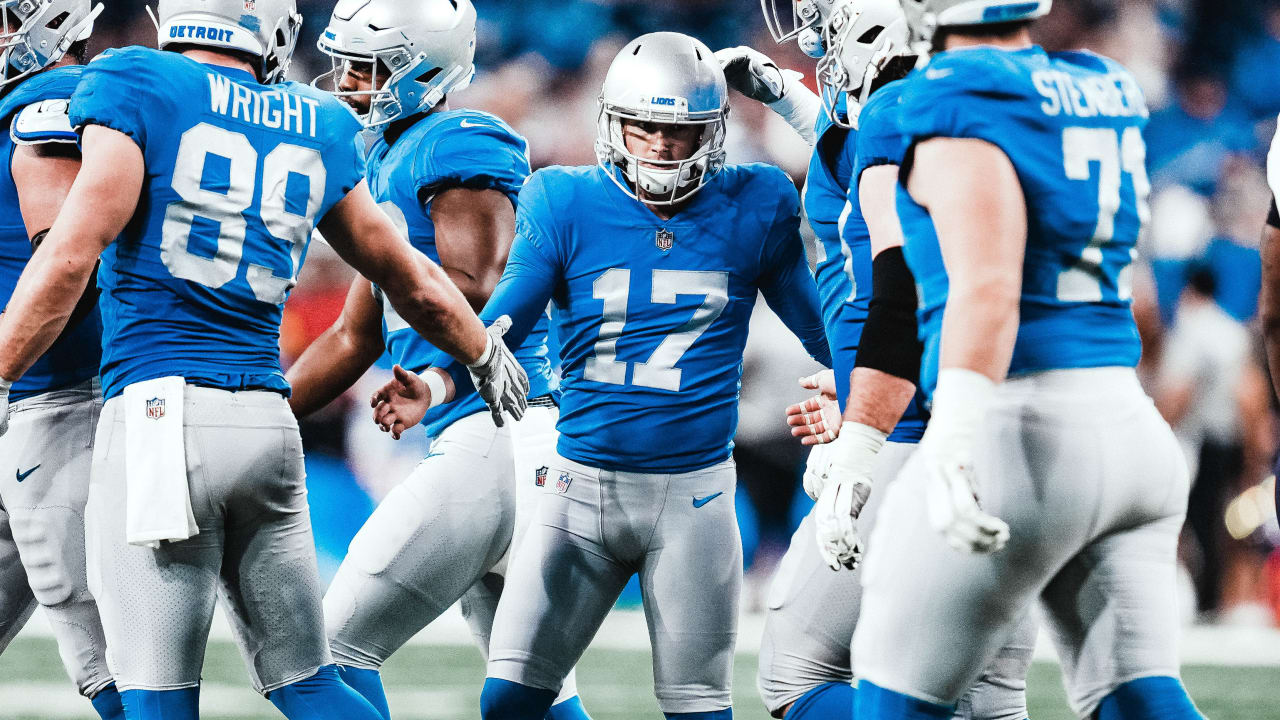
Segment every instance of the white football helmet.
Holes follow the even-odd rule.
[[[692,197],[725,165],[724,147],[728,110],[726,76],[709,48],[694,38],[673,31],[646,34],[625,45],[610,66],[599,99],[598,131],[595,146],[598,163],[621,189],[636,200],[644,192],[643,202],[653,205],[673,205]],[[622,127],[623,120],[704,127],[695,150],[688,159],[665,161],[640,158],[626,149]]]
[[[329,24],[317,42],[318,48],[332,58],[332,71],[316,78],[312,84],[320,88],[327,79],[330,85],[322,88],[340,96],[369,96],[371,110],[361,118],[368,129],[381,129],[398,118],[431,109],[449,93],[467,87],[475,75],[476,11],[469,0],[340,0],[334,10]],[[367,91],[340,91],[337,86],[350,61],[371,63],[373,67],[372,89]],[[390,72],[384,79],[378,77],[379,64]]]
[[[780,44],[795,39],[801,50],[811,58],[819,58],[824,55],[825,49],[820,28],[826,21],[838,0],[760,0],[767,28],[775,41]]]
[[[1035,19],[1048,14],[1052,5],[1052,0],[901,0],[913,43],[921,55],[927,54],[931,49],[933,37],[938,28],[1002,23]]]
[[[158,45],[162,50],[170,45],[185,44],[217,49],[241,51],[261,58],[260,76],[264,85],[283,81],[294,52],[302,18],[296,9],[295,0],[159,0],[156,22],[159,34]]]
[[[73,44],[90,37],[96,17],[103,11],[103,5],[91,6],[90,0],[0,0],[0,60],[3,64],[3,76],[0,80],[0,88],[19,81],[58,62]]]
[[[914,57],[909,41],[906,19],[898,0],[841,0],[822,29],[828,53],[817,63],[817,77],[820,83],[822,104],[832,122],[842,127],[856,127],[857,117],[875,85],[875,80],[891,61],[900,57]],[[847,97],[845,118],[836,112],[837,101],[842,93]]]

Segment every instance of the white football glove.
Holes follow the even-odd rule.
[[[872,491],[872,470],[877,455],[887,438],[887,434],[869,426],[845,421],[836,440],[826,446],[827,467],[818,479],[818,486],[814,488],[818,493],[814,513],[816,537],[820,553],[831,569],[837,570],[841,567],[853,570],[861,560],[862,548],[857,529],[857,520]]]
[[[7,431],[9,426],[9,398],[12,382],[4,379],[0,377],[0,436],[4,435]]]
[[[1007,523],[982,511],[975,489],[973,453],[974,438],[995,393],[995,384],[983,374],[964,369],[948,368],[940,372],[934,396],[932,417],[918,451],[924,456],[929,473],[926,503],[931,526],[942,534],[953,548],[964,552],[985,554],[1000,551],[1008,541],[1010,532]]]
[[[501,428],[504,424],[503,413],[508,413],[517,421],[521,419],[527,406],[527,397],[530,387],[528,378],[523,368],[501,338],[510,329],[512,322],[509,316],[503,314],[487,330],[487,342],[486,349],[475,363],[468,366],[473,382],[479,393],[489,407],[495,425]]]
[[[814,121],[821,109],[821,100],[801,82],[803,75],[797,71],[781,68],[765,54],[745,45],[719,50],[714,54],[725,73],[727,84],[748,98],[763,103],[779,115],[812,146],[816,141],[814,130]]]

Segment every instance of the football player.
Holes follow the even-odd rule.
[[[300,22],[293,0],[161,0],[158,10],[159,50],[131,47],[109,52],[88,65],[70,103],[70,121],[81,133],[83,165],[49,234],[25,271],[0,322],[0,373],[6,391],[52,343],[66,322],[101,252],[103,412],[96,440],[86,521],[88,575],[108,639],[108,662],[130,718],[196,719],[200,674],[215,597],[221,594],[254,684],[287,718],[377,718],[377,710],[340,680],[325,642],[318,575],[308,514],[300,437],[285,398],[290,391],[279,366],[278,338],[281,313],[317,224],[333,248],[383,289],[405,320],[437,346],[467,360],[484,395],[520,414],[528,382],[494,331],[487,332],[444,273],[408,244],[368,195],[356,117],[333,96],[284,80]],[[0,394],[0,418],[7,417],[8,393]]]
[[[1189,488],[1186,470],[1172,433],[1141,389],[1134,370],[1141,349],[1130,308],[1129,263],[1146,211],[1147,182],[1142,135],[1147,109],[1133,76],[1113,61],[1088,53],[1048,53],[1031,44],[1028,26],[1049,11],[1049,0],[1011,4],[991,1],[903,0],[914,42],[921,53],[939,52],[899,90],[898,130],[905,139],[897,204],[906,262],[919,288],[921,336],[925,343],[920,386],[932,395],[932,416],[921,445],[885,493],[863,571],[863,607],[854,640],[858,719],[947,718],[1038,597],[1059,650],[1072,708],[1081,717],[1104,719],[1199,718],[1176,675],[1175,549]],[[856,492],[857,481],[847,475],[836,480],[836,493]],[[840,453],[832,461],[855,473]]]
[[[796,719],[852,717],[850,645],[859,610],[860,574],[827,570],[856,566],[862,549],[857,541],[838,547],[814,543],[814,535],[835,524],[843,530],[859,513],[835,515],[826,471],[826,450],[857,456],[862,481],[857,498],[862,535],[870,529],[882,491],[870,492],[873,478],[887,484],[915,448],[928,418],[916,393],[920,347],[914,336],[914,286],[894,279],[892,273],[901,264],[900,235],[891,201],[899,159],[894,114],[901,79],[917,61],[908,46],[905,19],[896,0],[843,0],[832,4],[803,1],[795,5],[796,26],[778,28],[779,8],[766,4],[766,20],[780,42],[796,38],[805,50],[823,54],[817,66],[822,91],[815,149],[804,196],[809,221],[819,240],[815,276],[826,302],[827,330],[832,345],[837,403],[886,410],[882,421],[847,425],[832,445],[816,445],[806,472],[806,488],[819,502],[797,530],[772,582],[757,685],[773,716]],[[1026,717],[1024,683],[1035,639],[1035,626],[1028,620],[964,699],[956,717],[1022,720]],[[736,87],[755,96],[767,79],[781,74],[768,58],[746,47],[720,52]],[[824,421],[818,408],[810,407],[795,418],[812,437],[828,440],[840,421]],[[808,92],[796,82],[787,94]],[[855,497],[847,493],[837,498],[845,504]]]
[[[103,718],[123,718],[123,707],[106,665],[104,634],[85,574],[83,514],[88,492],[94,430],[102,404],[97,381],[101,325],[96,306],[96,288],[89,287],[58,340],[11,389],[11,431],[0,440],[0,456],[13,475],[0,480],[0,653],[21,629],[38,603],[43,606],[59,645],[64,665],[79,689]],[[8,0],[0,4],[0,66],[0,123],[9,130],[0,139],[0,150],[9,174],[0,175],[0,202],[5,220],[0,225],[0,298],[8,302],[21,273],[56,216],[79,167],[79,151],[67,115],[67,103],[79,79],[93,22],[103,6],[91,7],[89,0],[44,0],[32,3]]]
[[[515,426],[496,427],[478,395],[432,410],[423,421],[433,442],[427,458],[383,500],[354,540],[325,596],[325,621],[330,648],[344,680],[390,717],[379,671],[387,657],[459,599],[483,653],[487,653],[492,617],[519,520],[525,522],[547,472],[528,459],[553,453],[556,413],[544,318],[516,352],[530,379],[532,400],[527,415]],[[442,266],[475,309],[482,309],[503,271],[514,235],[516,197],[529,172],[526,141],[500,119],[485,112],[449,108],[448,93],[465,88],[474,73],[476,14],[470,0],[341,0],[318,44],[333,60],[333,71],[312,84],[328,85],[356,110],[375,139],[369,152],[367,178],[371,193],[418,250]],[[415,372],[426,368],[412,364],[435,350],[400,317],[382,292],[364,278],[354,280],[341,316],[289,369],[292,408],[300,416],[316,410],[347,389],[385,351]],[[585,717],[571,675],[548,718]]]
[[[494,626],[481,712],[486,719],[540,719],[633,573],[639,575],[650,632],[657,702],[668,718],[731,718],[730,682],[742,570],[741,548],[734,505],[735,472],[731,456],[743,352],[750,315],[760,292],[816,359],[830,362],[817,297],[799,238],[798,197],[790,180],[774,166],[723,164],[727,91],[723,72],[710,50],[697,40],[677,33],[653,33],[629,42],[612,62],[601,93],[596,167],[540,169],[521,190],[515,242],[506,270],[482,317],[510,314],[512,343],[530,333],[549,299],[562,348],[563,396],[558,449],[536,517],[512,562]],[[382,424],[415,422],[434,393],[418,378],[384,387],[375,419]],[[448,383],[456,387],[466,382],[455,365]]]

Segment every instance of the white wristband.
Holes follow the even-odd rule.
[[[443,404],[447,392],[444,380],[441,374],[431,369],[427,369],[418,375],[427,386],[430,395],[429,402],[429,410]]]
[[[888,434],[866,424],[846,421],[842,423],[839,435],[830,445],[830,460],[833,465],[838,465],[865,478],[870,478],[876,456],[887,440]]]
[[[995,396],[996,384],[988,377],[975,371],[963,368],[943,368],[939,373],[933,397],[930,427],[937,423],[949,428],[958,428],[966,432],[973,432],[983,419]]]
[[[782,117],[811,147],[816,144],[815,121],[822,109],[821,99],[801,82],[802,74],[792,70],[782,70],[785,80],[785,94],[778,100],[767,105],[773,111]]]
[[[5,394],[7,395],[13,383],[14,382],[0,377],[0,394]]]

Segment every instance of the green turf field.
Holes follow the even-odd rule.
[[[471,648],[411,646],[399,652],[387,666],[385,673],[393,715],[402,720],[434,719],[465,720],[478,717],[477,704],[483,668],[478,653]],[[73,694],[58,661],[54,644],[50,639],[18,638],[0,659],[0,716],[3,720],[71,718],[93,718],[88,704]],[[647,653],[616,650],[590,650],[578,671],[583,698],[595,720],[661,720],[651,693],[651,675]],[[1185,669],[1186,681],[1199,706],[1211,720],[1280,720],[1280,669],[1194,666]],[[231,643],[212,643],[205,667],[204,718],[281,718],[268,703],[249,690],[242,662]],[[1055,665],[1037,663],[1029,681],[1033,720],[1070,720]],[[754,690],[755,656],[738,655],[735,716],[741,720],[766,720]]]

